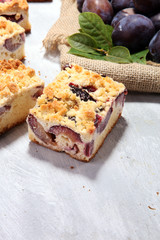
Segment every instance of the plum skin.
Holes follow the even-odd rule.
[[[149,53],[152,61],[159,63],[160,63],[160,29],[154,36],[151,40],[149,46]]]
[[[160,1],[158,0],[133,0],[134,2],[135,7],[136,11],[137,11],[143,14],[148,14],[153,13],[153,12],[158,10],[160,7]]]
[[[81,11],[82,13],[82,7],[85,0],[77,0],[77,7],[80,13]]]
[[[115,11],[117,12],[126,8],[133,8],[134,6],[133,0],[112,0],[111,3],[114,10]]]
[[[124,9],[118,12],[113,18],[111,24],[112,27],[114,28],[119,21],[123,18],[127,16],[135,14],[134,8],[128,8]]]
[[[111,3],[107,0],[99,0],[101,1],[93,0],[85,0],[83,4],[82,11],[83,12],[91,12],[95,13],[101,17],[105,24],[110,24],[112,20],[114,14],[113,9]]]
[[[142,15],[138,14],[133,14],[135,15],[130,15],[120,20],[115,27],[113,32],[112,35],[113,44],[116,46],[123,46],[128,48],[131,52],[132,53],[140,51],[145,49],[148,45],[155,33],[155,29],[153,24],[151,20],[148,18]]]
[[[155,27],[156,32],[160,30],[160,13],[157,14],[151,17],[151,19]]]

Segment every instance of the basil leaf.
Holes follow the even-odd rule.
[[[96,41],[98,45],[98,47],[102,48],[106,50],[107,50],[111,47],[112,47],[111,35],[111,31],[107,31],[107,28],[103,21],[97,14],[88,12],[84,12],[79,15],[79,23],[82,30],[84,32],[88,34],[93,37]]]
[[[93,38],[86,34],[82,33],[77,33],[75,34],[74,34],[68,37],[68,42],[72,48],[76,49],[82,52],[92,53],[97,54],[95,53],[100,54],[98,53],[93,49],[97,47],[97,43],[96,42]]]
[[[106,56],[99,54],[100,55],[96,55],[88,53],[82,52],[76,49],[72,48],[67,52],[74,55],[83,57],[96,60],[106,60]]]
[[[112,48],[109,50],[108,56],[109,55],[110,55],[121,58],[128,60],[130,62],[132,62],[131,56],[129,50],[125,47],[120,46],[116,46]]]
[[[131,55],[132,61],[135,62],[143,64],[146,64],[146,57],[149,51],[147,48],[146,50],[144,50],[142,51]]]

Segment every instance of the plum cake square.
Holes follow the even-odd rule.
[[[35,71],[29,67],[25,67],[25,66],[21,61],[17,60],[12,60],[7,61],[6,60],[0,61],[0,134],[1,134],[12,127],[24,121],[29,113],[29,109],[34,107],[36,103],[37,98],[42,94],[44,86],[44,82],[40,78],[35,75]]]
[[[18,23],[19,25],[25,29],[25,32],[30,32],[31,28],[31,26],[28,19],[28,4],[26,0],[0,0],[0,16],[2,16],[6,18],[6,19],[11,21],[14,22]]]
[[[4,17],[0,17],[0,60],[5,60],[3,59],[9,60],[10,58],[22,60],[25,56],[24,48],[25,38],[25,34],[24,29],[17,24],[5,19]]]
[[[102,76],[94,72],[86,70],[79,66],[74,64],[73,64],[65,68],[57,77],[55,81],[51,83],[44,89],[44,93],[38,99],[35,107],[31,109],[27,119],[29,131],[29,139],[53,150],[60,151],[64,151],[72,157],[82,161],[89,161],[96,153],[102,144],[104,140],[121,115],[126,93],[126,88],[122,83],[114,82],[111,78]]]

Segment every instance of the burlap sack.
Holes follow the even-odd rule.
[[[67,63],[75,63],[80,65],[86,68],[97,72],[103,74],[105,74],[111,77],[115,80],[124,83],[128,90],[146,92],[151,92],[160,93],[160,64],[148,63],[151,65],[136,64],[138,63],[128,64],[120,64],[97,60],[92,60],[80,57],[75,56],[67,53],[70,48],[67,43],[66,37],[74,33],[78,32],[79,27],[78,18],[79,13],[77,9],[76,2],[75,0],[62,0],[61,14],[59,19],[51,28],[43,42],[45,48],[49,51],[55,49],[57,46],[60,51],[60,57],[61,65],[63,66]]]

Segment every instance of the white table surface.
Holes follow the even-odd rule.
[[[105,141],[95,158],[89,163],[84,163],[71,159],[68,155],[51,151],[33,143],[29,142],[26,123],[16,127],[0,137],[0,240],[160,240],[160,193],[160,149],[160,96],[155,94],[129,93],[125,105],[122,117]],[[51,3],[30,3],[30,19],[32,26],[32,33],[27,36],[26,43],[26,64],[41,72],[41,77],[48,83],[53,80],[60,70],[59,56],[55,54],[49,56],[45,55],[45,51],[42,47],[42,41],[51,26],[59,16],[60,8],[60,0],[55,0]]]

